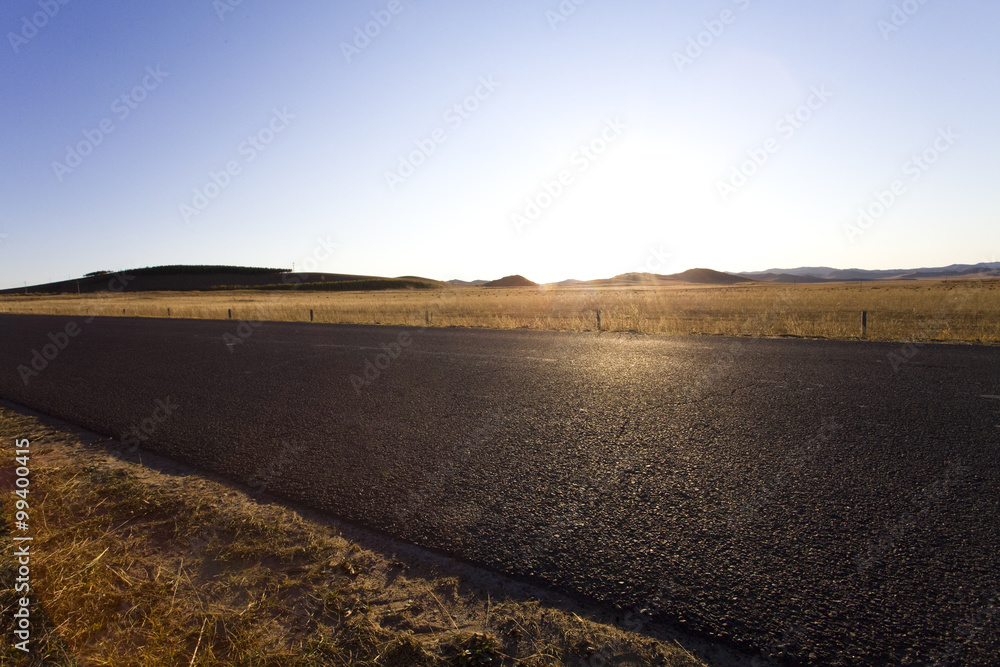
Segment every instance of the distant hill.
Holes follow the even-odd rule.
[[[751,282],[751,279],[731,274],[703,268],[696,268],[687,270],[683,272],[666,276],[670,278],[692,283],[711,284],[731,284]]]
[[[965,264],[955,264],[943,267],[929,267],[914,269],[869,270],[856,268],[846,269],[837,269],[829,267],[802,267],[791,269],[771,269],[760,272],[742,272],[737,275],[754,280],[777,282],[820,282],[872,280],[895,280],[938,279],[972,277],[1000,277],[1000,262],[984,262],[973,265]]]
[[[704,268],[696,268],[673,274],[657,274],[646,272],[633,272],[621,274],[608,278],[582,281],[566,280],[551,284],[563,286],[588,286],[595,287],[645,285],[663,285],[683,283],[722,285],[734,285],[755,281],[791,284],[848,281],[937,279],[986,278],[1000,278],[1000,262],[974,264],[955,264],[951,266],[914,269],[872,270],[858,269],[838,269],[830,267],[802,267],[787,269],[771,269],[764,271],[730,273]]]
[[[798,267],[800,268],[788,269],[771,268],[765,271],[751,272],[740,272],[736,274],[745,277],[750,277],[756,279],[763,279],[762,276],[767,275],[771,275],[780,276],[784,275],[797,276],[803,276],[811,278],[822,278],[829,274],[839,270],[831,267]]]
[[[532,287],[538,284],[519,275],[510,275],[494,281],[453,279],[446,282],[414,276],[391,278],[367,275],[306,272],[292,272],[287,269],[214,265],[169,265],[117,271],[94,271],[78,279],[0,290],[0,294],[43,293],[89,293],[105,291],[193,291],[227,289],[378,290],[438,288],[448,286],[515,287]],[[705,268],[696,268],[668,275],[645,272],[630,272],[603,279],[585,280],[567,279],[549,285],[589,287],[664,285],[684,283],[712,285],[734,285],[755,281],[792,284],[849,281],[959,279],[968,278],[1000,278],[1000,262],[985,262],[976,264],[954,264],[949,266],[883,270],[839,269],[828,267],[803,267],[750,272],[728,273]]]
[[[35,293],[72,293],[162,291],[192,291],[226,289],[290,289],[385,289],[442,286],[441,282],[417,277],[408,277],[401,279],[349,274],[292,272],[286,269],[251,267],[174,265],[131,269],[123,271],[94,271],[78,279],[3,290],[0,294]]]
[[[512,275],[488,282],[483,285],[485,287],[525,287],[538,286],[538,284],[527,279],[520,275]]]
[[[709,285],[732,285],[739,283],[751,282],[750,279],[710,269],[688,269],[687,271],[665,275],[658,273],[639,272],[621,273],[611,278],[599,278],[595,280],[566,280],[553,284],[560,285],[576,285],[596,287],[608,287],[618,285],[675,285],[679,283],[695,283]]]
[[[825,278],[821,278],[814,275],[800,275],[789,273],[782,273],[767,272],[763,273],[754,273],[752,280],[783,283],[805,283],[826,282]],[[739,274],[747,278],[749,274]]]
[[[646,272],[631,272],[623,274],[619,274],[610,279],[604,280],[588,281],[597,284],[603,283],[612,284],[639,284],[658,283],[669,279],[668,276]]]
[[[666,275],[643,272],[633,272],[617,275],[610,279],[602,279],[589,281],[585,283],[595,286],[624,285],[646,285],[675,284],[679,282],[702,284],[710,284],[729,285],[738,283],[751,282],[748,278],[704,268],[696,268],[679,273]]]

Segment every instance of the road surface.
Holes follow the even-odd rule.
[[[733,645],[753,656],[827,664],[993,664],[1000,653],[1000,482],[1000,347],[954,345],[903,346],[882,343],[357,326],[318,324],[0,315],[0,396],[230,477],[402,539],[627,611],[631,625],[663,624]]]

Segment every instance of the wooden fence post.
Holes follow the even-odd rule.
[[[601,331],[601,311],[599,308],[596,312],[597,328],[598,331]]]
[[[861,324],[861,338],[867,338],[867,311],[862,311]]]

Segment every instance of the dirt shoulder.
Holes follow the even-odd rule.
[[[0,488],[4,513],[0,537],[5,543],[0,564],[4,587],[0,620],[4,648],[0,664],[142,664],[349,665],[705,665],[673,638],[628,631],[642,625],[470,566],[339,523],[322,515],[251,495],[249,491],[148,452],[127,453],[117,442],[50,418],[0,404]],[[9,588],[18,571],[10,547],[15,536],[30,536],[31,636],[28,655],[13,646],[18,596]],[[15,528],[16,475],[15,440],[29,439],[28,530]],[[730,662],[718,653],[712,663]]]

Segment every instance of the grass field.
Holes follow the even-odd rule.
[[[867,337],[873,340],[904,340],[1000,342],[1000,281],[993,279],[784,285],[759,283],[730,286],[687,285],[646,287],[468,288],[363,292],[341,292],[241,290],[196,292],[153,292],[41,295],[6,295],[0,298],[0,312],[81,315],[223,319],[229,317],[246,320],[310,321],[310,309],[315,322],[480,327],[507,329],[523,328],[580,331],[597,329],[596,311],[601,310],[601,330],[648,333],[857,338],[861,333],[861,311],[868,312]]]

